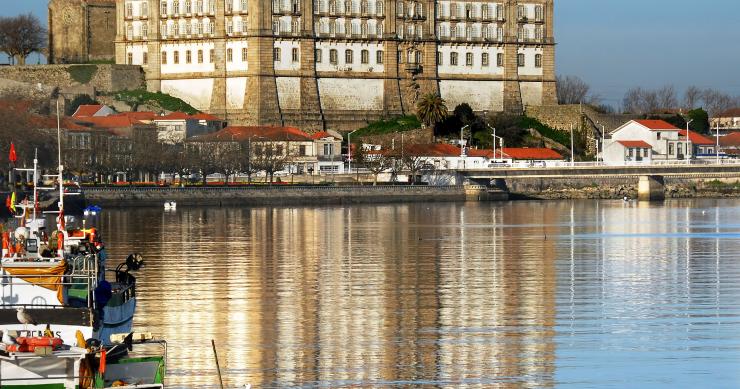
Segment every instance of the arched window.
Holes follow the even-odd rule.
[[[133,27],[131,24],[127,24],[126,29],[126,36],[129,40],[133,39]]]
[[[376,14],[380,16],[382,16],[384,7],[383,0],[378,0],[376,3]]]
[[[144,40],[148,38],[148,23],[144,22],[141,26],[141,34]]]
[[[338,54],[336,49],[331,49],[329,55],[329,57],[330,63],[336,65],[338,62]]]
[[[334,1],[330,1],[329,4],[329,13],[333,14],[336,13],[336,2]]]
[[[361,53],[361,63],[364,64],[368,64],[369,62],[369,51],[367,50],[362,50]]]
[[[348,50],[345,51],[345,64],[352,64],[353,62],[353,51],[348,49]]]
[[[363,15],[367,15],[368,13],[368,5],[367,1],[363,0],[361,3],[361,12]]]
[[[536,21],[542,21],[544,17],[543,7],[541,5],[537,5],[535,8],[535,17]]]
[[[540,54],[536,54],[535,57],[535,67],[537,68],[541,68],[542,66],[542,55]]]
[[[299,20],[293,18],[291,28],[292,33],[296,34],[299,33],[300,29]]]

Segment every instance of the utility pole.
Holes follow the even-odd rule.
[[[720,164],[719,150],[720,150],[719,137],[719,119],[716,124],[716,149],[715,147],[716,155],[716,163],[719,164]]]
[[[574,151],[573,132],[573,125],[571,122],[570,129],[570,134],[571,162],[571,166],[574,166]]]

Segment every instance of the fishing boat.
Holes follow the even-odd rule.
[[[64,189],[61,183],[62,171],[60,166],[60,174],[46,178],[55,178],[59,183],[59,210],[56,214],[56,225],[53,232],[47,225],[47,215],[40,212],[36,206],[40,190],[54,190],[58,188],[33,186],[32,199],[25,199],[19,202],[11,201],[11,208],[16,214],[15,219],[6,223],[6,231],[2,232],[2,254],[0,258],[0,275],[2,279],[0,293],[0,330],[20,331],[27,336],[39,335],[49,329],[66,342],[74,342],[76,331],[81,331],[86,339],[94,338],[108,345],[111,333],[130,333],[136,306],[136,278],[131,272],[140,268],[143,263],[142,257],[137,254],[129,255],[125,262],[113,269],[106,269],[106,252],[101,236],[96,226],[88,224],[88,219],[82,219],[82,225],[74,226],[76,219],[64,215]],[[34,323],[24,324],[19,322],[16,315],[18,308],[22,308],[34,319]],[[19,169],[33,172],[34,184],[39,182],[38,160],[34,159],[33,169]]]
[[[143,336],[135,342],[131,331],[136,305],[136,277],[131,273],[143,265],[142,255],[132,254],[114,269],[108,269],[105,246],[93,218],[76,219],[65,214],[65,186],[60,150],[57,174],[41,176],[37,156],[33,161],[33,168],[13,168],[33,177],[32,193],[19,201],[15,192],[5,202],[13,216],[2,228],[2,250],[0,254],[0,330],[3,334],[0,350],[0,388],[97,388],[110,386],[138,388],[162,387],[166,351],[150,357],[130,356],[134,343],[163,343]],[[44,191],[58,191],[58,210],[42,212],[39,203],[39,194]],[[11,144],[10,162],[15,163],[15,151]],[[97,208],[86,216],[96,216],[101,210]],[[53,184],[41,186],[42,179]],[[121,333],[126,340],[121,348]],[[59,151],[61,133],[58,128]],[[123,367],[111,367],[119,364],[127,365]]]
[[[111,346],[88,345],[84,343],[73,346],[62,344],[60,339],[51,337],[15,338],[16,344],[0,344],[0,386],[5,389],[54,388],[64,389],[121,388],[141,389],[164,388],[167,347],[166,342],[154,339],[150,333],[116,334]]]

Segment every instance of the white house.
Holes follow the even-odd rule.
[[[318,161],[318,173],[324,174],[333,173],[343,174],[345,169],[344,166],[343,156],[341,152],[342,141],[342,137],[334,131],[329,130],[316,133],[312,137],[315,143],[316,153]]]
[[[603,152],[603,159],[606,164],[622,164],[633,161],[682,160],[691,157],[690,142],[684,135],[682,138],[680,129],[662,120],[631,120],[613,131],[610,139],[604,139]],[[643,144],[635,142],[643,142],[652,148],[646,152]],[[636,155],[639,150],[640,156]]]

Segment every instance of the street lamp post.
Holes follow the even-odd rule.
[[[352,159],[351,150],[351,135],[355,132],[359,130],[360,129],[348,133],[348,169],[351,179],[351,163]]]
[[[460,136],[461,158],[466,156],[465,150],[464,135],[464,130],[470,126],[468,125],[466,125],[462,127],[460,131]]]
[[[689,130],[689,126],[693,121],[693,119],[686,121],[686,156],[685,158],[687,162],[687,164],[690,164],[691,152],[691,146]]]
[[[716,145],[715,149],[716,153],[716,163],[719,164],[720,164],[719,150],[720,149],[719,140],[719,121],[717,121],[716,126],[716,134],[715,132],[716,140]]]
[[[570,129],[570,134],[571,162],[571,166],[574,166],[574,151],[573,132],[573,125],[571,122]]]

